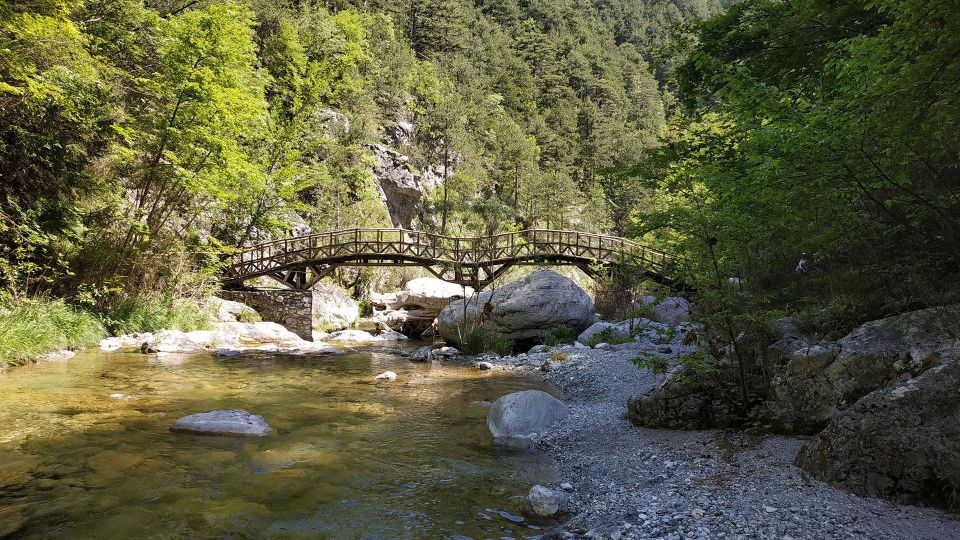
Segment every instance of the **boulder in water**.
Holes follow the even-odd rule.
[[[157,333],[149,340],[144,342],[141,350],[148,352],[165,353],[189,353],[200,352],[205,350],[203,346],[195,341],[186,333],[175,330],[162,330]]]
[[[569,500],[569,495],[563,491],[553,490],[540,485],[535,485],[530,490],[526,499],[528,508],[533,515],[543,517],[550,517],[567,511]]]
[[[415,351],[409,356],[410,361],[417,362],[425,362],[431,359],[432,353],[432,349],[428,346],[424,346],[419,348]]]
[[[268,435],[272,430],[263,417],[240,410],[216,410],[189,415],[179,419],[171,426],[171,431],[203,435],[260,437]]]
[[[550,427],[567,417],[569,410],[566,404],[545,392],[537,390],[528,390],[505,395],[496,400],[488,413],[487,424],[496,444],[509,447],[522,448],[530,446],[536,437],[545,433]]]

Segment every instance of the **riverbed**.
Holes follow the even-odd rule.
[[[135,538],[203,537],[332,538],[524,537],[539,535],[553,524],[532,523],[520,517],[520,498],[533,484],[557,481],[553,461],[537,453],[506,454],[494,448],[485,424],[488,403],[507,393],[532,388],[558,393],[538,377],[443,363],[413,363],[396,353],[360,352],[336,356],[249,354],[223,360],[208,354],[174,355],[86,352],[71,360],[21,367],[0,376],[0,533],[29,538]],[[262,439],[207,437],[169,432],[170,425],[179,417],[201,411],[237,408],[264,416],[275,432]],[[388,369],[399,374],[396,382],[374,382],[373,376]]]

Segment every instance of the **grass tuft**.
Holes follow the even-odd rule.
[[[0,306],[0,367],[20,365],[34,361],[48,352],[63,349],[75,350],[93,346],[108,334],[106,329],[97,316],[87,311],[73,307],[60,300],[21,300],[14,302],[7,302]]]
[[[154,332],[164,329],[187,331],[207,329],[212,328],[213,322],[211,314],[192,299],[182,299],[174,300],[145,296],[137,296],[124,299],[107,315],[107,325],[111,332],[117,335],[141,332]]]

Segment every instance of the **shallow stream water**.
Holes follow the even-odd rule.
[[[510,454],[495,450],[485,425],[487,408],[481,403],[514,391],[535,388],[553,391],[538,380],[451,364],[416,364],[396,354],[362,352],[332,357],[248,355],[223,360],[207,354],[168,356],[89,352],[68,360],[18,368],[0,375],[0,537],[58,538],[521,538],[542,533],[539,525],[519,518],[519,498],[532,484],[555,481],[555,472],[547,459],[534,453]],[[265,416],[275,433],[258,440],[196,436],[168,431],[178,417],[202,411],[234,408]],[[392,383],[374,383],[373,376],[388,369],[400,376]]]

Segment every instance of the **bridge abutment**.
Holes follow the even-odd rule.
[[[247,290],[224,290],[220,292],[220,296],[225,299],[245,303],[258,312],[265,321],[275,322],[284,326],[289,330],[305,340],[312,341],[312,316],[313,294],[309,289],[305,291],[289,289],[251,289]]]

